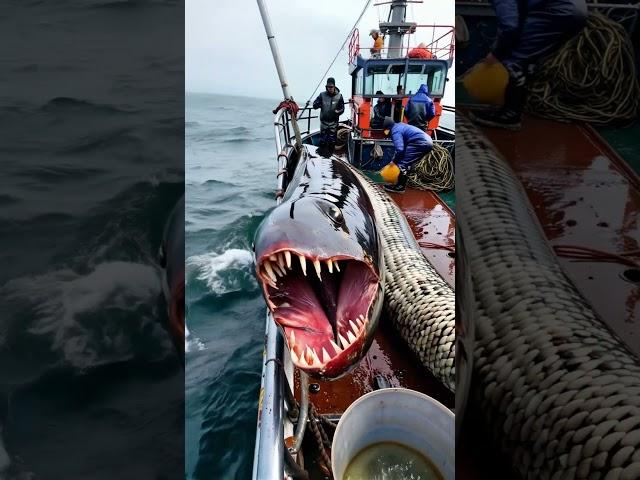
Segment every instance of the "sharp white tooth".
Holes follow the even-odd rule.
[[[335,264],[334,264],[337,271],[338,272],[340,272],[339,263],[340,262],[336,261]]]
[[[290,341],[290,345],[292,348],[295,343],[295,335],[294,330],[291,330]]]
[[[359,331],[357,330],[359,330],[356,324],[351,320],[350,319],[349,323],[354,333]]]
[[[330,342],[336,353],[337,354],[339,354],[344,350],[338,346],[333,340],[330,340]]]
[[[275,263],[276,261],[277,263],[277,257],[274,255],[270,255],[269,260]]]
[[[338,334],[339,339],[341,346],[342,344],[343,349],[345,349],[349,346],[349,342],[340,334]]]
[[[286,264],[288,269],[291,269],[291,253],[288,251],[284,251],[285,261],[286,259]]]
[[[315,268],[318,277],[322,282],[321,273],[321,268],[320,261],[316,259],[316,260],[313,261],[313,264]]]
[[[323,360],[322,363],[325,364],[331,360],[331,358],[328,353],[326,349],[323,346],[322,351]]]
[[[310,348],[313,360],[313,365],[318,364],[318,365],[322,365],[322,363],[316,353],[314,349]]]
[[[290,354],[293,362],[295,363],[299,363],[300,361],[297,355],[293,349],[292,347],[290,350]]]
[[[327,265],[327,266],[329,273],[333,273],[333,263],[331,259],[330,259],[326,261]]]
[[[362,320],[361,321],[361,317],[358,317],[357,321],[356,319],[356,322],[360,328],[360,329],[364,328],[364,324]]]
[[[304,256],[300,255],[298,255],[298,256],[303,273],[306,277],[306,259]]]
[[[285,267],[285,261],[284,256],[281,252],[280,254],[277,254],[277,261],[280,268],[283,272],[286,272]]]
[[[264,266],[267,273],[269,277],[275,284],[277,281],[277,279],[274,273],[271,265],[269,261],[268,260],[264,262]]]
[[[281,271],[277,264],[278,263],[273,263],[272,267],[276,274],[281,277],[284,276],[284,272]]]
[[[349,340],[350,344],[351,343],[355,342],[356,338],[351,331],[347,331],[347,336]]]
[[[304,351],[300,356],[299,361],[301,367],[309,367],[309,365],[305,357]]]

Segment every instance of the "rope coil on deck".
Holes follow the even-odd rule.
[[[408,185],[413,188],[423,190],[429,190],[437,192],[453,189],[455,180],[454,177],[454,164],[452,156],[447,148],[436,142],[434,142],[432,150],[417,163],[409,175]]]
[[[555,54],[541,64],[540,69],[533,77],[527,99],[527,107],[529,111],[538,116],[560,121],[581,121],[597,125],[605,125],[615,123],[630,123],[636,119],[640,108],[640,87],[636,74],[633,44],[623,26],[599,13],[591,13],[587,20],[587,24],[582,32],[568,42]]]
[[[469,403],[478,409],[489,442],[508,459],[520,479],[602,478],[611,479],[640,479],[640,361],[603,323],[562,270],[538,223],[522,186],[509,167],[493,150],[492,146],[467,119],[460,116],[457,120],[457,157],[458,195],[458,226],[464,237],[476,304],[476,345],[474,353],[473,385]]]

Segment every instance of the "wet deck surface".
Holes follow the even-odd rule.
[[[510,132],[485,128],[484,133],[510,164],[521,181],[551,245],[586,247],[609,253],[619,253],[640,249],[640,179],[624,160],[591,128],[548,121],[527,116],[521,132]],[[560,257],[559,261],[572,281],[601,317],[636,354],[640,356],[640,284],[625,280],[625,273],[630,267],[616,263],[597,261],[579,261]]]
[[[319,413],[328,414],[340,414],[355,400],[364,394],[374,390],[375,377],[380,375],[387,379],[391,386],[405,387],[425,393],[452,408],[454,404],[454,396],[436,380],[413,358],[391,326],[387,318],[381,318],[379,327],[372,345],[366,356],[352,372],[337,380],[320,382],[310,379],[310,383],[317,383],[320,388],[318,392],[309,396]],[[393,198],[405,214],[416,238],[426,256],[446,281],[453,286],[455,281],[454,260],[442,246],[450,247],[455,245],[455,217],[446,205],[433,193],[408,189],[403,195],[393,194]],[[296,374],[296,392],[299,397],[299,382]]]

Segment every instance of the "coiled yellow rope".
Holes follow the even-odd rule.
[[[633,46],[629,37],[623,26],[598,13],[589,14],[587,24],[580,34],[571,40],[554,55],[542,64],[540,70],[532,80],[527,101],[527,108],[532,114],[560,121],[584,121],[595,125],[620,124],[629,123],[637,119],[640,103],[640,87],[636,74]]]
[[[411,188],[425,190],[429,190],[438,192],[452,189],[454,185],[454,168],[453,159],[449,151],[444,147],[438,143],[434,143],[431,152],[423,157],[416,165],[409,175],[408,184]]]

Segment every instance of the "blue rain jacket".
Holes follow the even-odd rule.
[[[429,96],[428,88],[426,84],[422,84],[419,88],[417,93],[410,98],[405,109],[405,115],[407,118],[409,124],[424,130],[428,122],[435,117],[435,106],[433,101]]]

